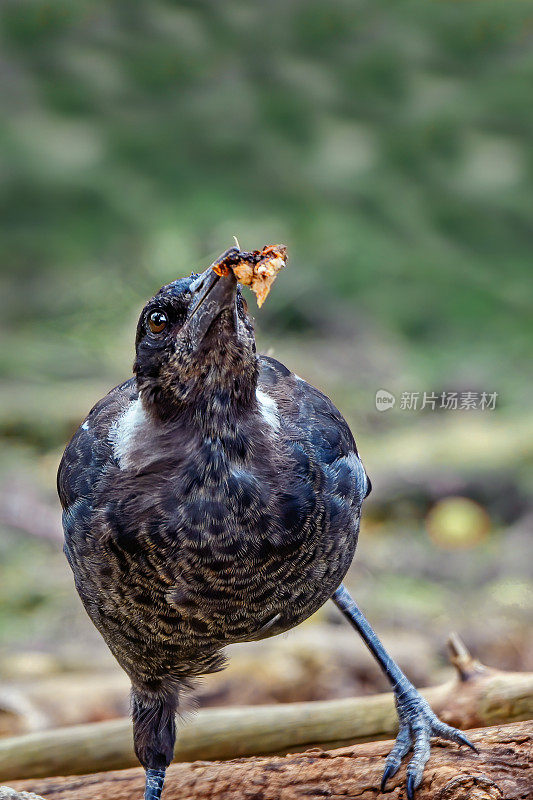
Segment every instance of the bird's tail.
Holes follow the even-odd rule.
[[[146,769],[146,779],[144,800],[161,800],[161,796],[165,778],[165,770],[161,769]]]

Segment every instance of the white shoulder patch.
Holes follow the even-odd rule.
[[[81,425],[81,429],[85,431],[89,430],[89,425],[87,420]]]
[[[260,389],[256,389],[256,396],[258,403],[260,412],[267,424],[275,430],[278,430],[280,426],[280,421],[278,408],[276,402],[268,395]]]
[[[135,440],[148,423],[148,418],[140,398],[129,403],[125,411],[112,426],[110,432],[110,437],[113,448],[114,455],[118,462],[120,467],[124,469],[132,466],[130,457],[134,447]]]

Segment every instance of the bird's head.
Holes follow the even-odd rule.
[[[198,415],[214,414],[221,415],[252,404],[257,381],[257,360],[253,324],[247,312],[247,306],[234,276],[220,277],[210,268],[203,273],[177,280],[163,287],[145,306],[140,316],[137,328],[134,370],[143,403],[160,418],[169,418],[188,408]]]

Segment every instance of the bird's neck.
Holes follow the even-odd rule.
[[[241,418],[255,408],[258,373],[258,366],[255,362],[251,367],[247,364],[247,369],[239,369],[240,365],[228,364],[226,369],[221,369],[220,364],[204,365],[203,369],[186,380],[177,380],[175,385],[166,386],[153,393],[144,392],[141,387],[141,397],[146,410],[154,417],[163,422],[179,420],[181,424],[190,424],[194,429],[203,431],[208,436],[217,435],[226,430],[233,430]]]

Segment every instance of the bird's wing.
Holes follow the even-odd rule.
[[[292,373],[282,364],[273,358],[262,356],[260,360],[260,371],[258,388],[275,402],[283,427],[288,438],[318,465],[324,473],[329,484],[327,491],[333,496],[341,497],[354,507],[358,507],[371,490],[371,484],[359,456],[354,438],[346,421],[328,397],[302,379]]]
[[[114,463],[113,449],[109,434],[112,424],[130,402],[138,397],[134,378],[126,382],[114,388],[94,406],[85,420],[77,430],[65,450],[58,469],[57,482],[58,494],[66,515],[74,504],[88,500],[97,481],[107,464]]]

